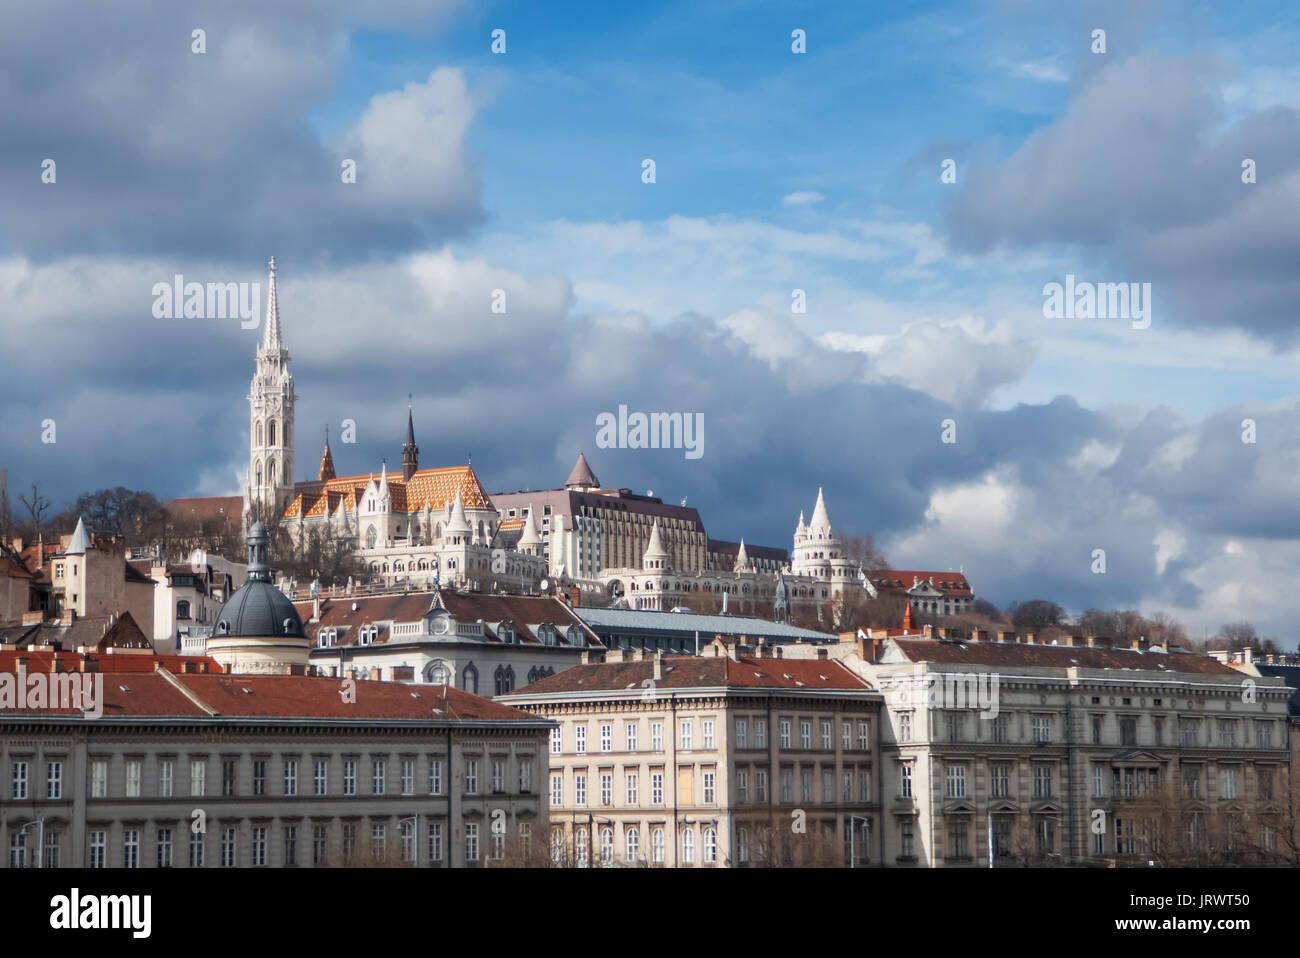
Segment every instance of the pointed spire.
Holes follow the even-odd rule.
[[[667,569],[668,551],[664,548],[661,537],[659,524],[656,518],[653,526],[651,536],[643,556],[643,569],[657,569],[662,570]]]
[[[566,482],[566,488],[599,488],[599,481],[589,466],[584,454],[580,452],[579,456]]]
[[[336,473],[328,438],[328,426],[327,424],[325,443],[318,474],[318,480],[323,481],[332,480],[336,478]]]
[[[469,534],[472,530],[465,511],[459,489],[457,491],[451,514],[446,530],[447,534]]]
[[[409,481],[418,469],[418,447],[415,441],[413,422],[412,400],[408,393],[408,426],[405,441],[402,448],[403,460],[403,475],[404,481]]]
[[[381,477],[378,490],[378,493],[381,499],[385,499],[389,496],[387,474],[386,459],[381,461]]]
[[[749,566],[749,562],[745,545],[742,537],[740,544],[736,560],[733,571],[738,572],[750,571]]]
[[[831,526],[824,501],[823,492],[820,486],[817,499],[809,526],[809,530],[829,531]]]
[[[277,271],[274,255],[269,262],[269,284],[262,351],[266,353],[280,352],[283,348],[281,338],[281,333],[276,290],[276,275]]]
[[[65,554],[70,555],[84,555],[91,546],[89,538],[84,522],[84,518],[79,516],[78,522]]]
[[[542,542],[536,522],[532,503],[530,503],[522,534],[518,542],[518,546],[541,546]]]
[[[912,632],[914,625],[912,610],[912,605],[909,599],[906,604],[902,627],[905,632]]]

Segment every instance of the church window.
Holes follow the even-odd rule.
[[[367,531],[366,536],[366,545],[369,550],[375,548],[377,537],[377,533],[374,527],[370,526]]]
[[[462,675],[462,689],[473,694],[478,694],[478,669],[471,663],[464,668]]]
[[[263,437],[263,427],[261,422],[256,423],[256,440],[255,445],[259,447],[264,446]]]
[[[276,435],[277,431],[276,426],[276,420],[273,419],[268,422],[268,446],[276,446]]]

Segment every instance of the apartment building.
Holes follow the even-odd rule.
[[[976,633],[968,638],[893,637],[845,643],[829,655],[882,689],[887,702],[881,736],[884,861],[887,866],[966,867],[1005,864],[1232,864],[1266,862],[1279,851],[1279,836],[1287,831],[1287,686],[1283,680],[1247,676],[1208,656],[1155,646],[1115,648],[1109,639],[1072,637],[1067,644],[1043,645],[1030,635]],[[795,647],[787,655],[809,654]]]
[[[200,671],[210,660],[181,661],[169,656],[156,661],[154,671],[104,674],[104,714],[97,719],[73,710],[7,710],[0,717],[0,860],[9,867],[316,867],[340,865],[386,865],[398,867],[477,867],[504,860],[508,849],[527,847],[549,820],[544,778],[549,721],[451,688],[290,676],[234,675]],[[41,653],[30,670],[84,668],[83,664],[56,653]]]
[[[827,659],[791,660],[766,647],[751,658],[715,640],[701,656],[649,656],[641,650],[609,650],[604,661],[581,664],[496,699],[556,722],[549,745],[550,842],[554,859],[584,866],[733,867],[810,864],[865,865],[879,862],[877,738],[882,697],[867,682]]]

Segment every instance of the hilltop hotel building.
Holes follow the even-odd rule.
[[[839,597],[854,598],[876,593],[870,578],[843,552],[842,541],[832,528],[820,489],[810,523],[800,515],[791,552],[708,538],[697,510],[619,489],[604,489],[581,454],[563,489],[489,496],[470,466],[421,469],[410,410],[400,473],[389,473],[386,461],[375,474],[338,477],[327,440],[315,480],[294,481],[295,392],[278,311],[275,259],[271,260],[265,322],[250,391],[250,456],[242,502],[244,527],[259,519],[300,541],[316,529],[352,538],[369,574],[388,585],[432,586],[433,582],[469,590],[539,592],[543,578],[624,599],[631,609],[666,610],[725,595],[729,611],[744,614],[769,612],[786,619],[791,611],[817,610]]]

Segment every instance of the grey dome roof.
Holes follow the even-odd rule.
[[[246,582],[219,610],[213,632],[213,637],[257,637],[266,638],[283,636],[306,638],[302,622],[292,602],[277,588],[268,582],[254,579]]]

